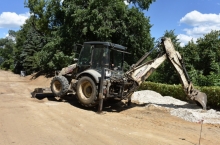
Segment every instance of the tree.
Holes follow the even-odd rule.
[[[180,83],[180,79],[179,76],[176,71],[172,64],[168,61],[170,60],[166,60],[162,65],[158,67],[158,68],[152,75],[148,80],[150,81],[162,83],[171,84],[178,84]],[[171,38],[172,44],[173,42],[174,47],[176,50],[177,52],[178,50],[180,51],[182,50],[179,40],[177,38],[177,34],[176,36],[174,30],[166,31],[168,30],[166,30],[163,37],[167,37]]]
[[[16,32],[12,30],[9,30],[9,35],[5,38],[1,38],[0,41],[0,67],[4,69],[9,70],[7,69],[13,70],[14,66],[14,57],[15,45],[14,36],[16,36]]]
[[[44,38],[32,27],[31,27],[28,32],[27,35],[27,40],[24,41],[23,49],[21,55],[20,55],[23,61],[22,60],[22,64],[27,74],[31,73],[35,71],[39,71],[40,70],[39,65],[39,58],[36,58],[36,53],[40,51],[46,43]]]
[[[219,76],[220,70],[220,61],[219,59],[220,51],[219,47],[220,43],[219,34],[220,36],[220,31],[211,31],[210,33],[206,34],[202,37],[197,40],[197,44],[196,44],[192,41],[190,42],[184,47],[183,52],[185,56],[187,56],[185,61],[186,63],[187,68],[190,70],[189,73],[193,81],[196,85],[205,86],[213,86],[220,85],[219,81],[220,79],[220,74]]]
[[[34,71],[51,70],[48,67],[52,58],[55,54],[57,48],[52,45],[54,42],[57,43],[56,39],[56,31],[61,24],[61,21],[63,21],[62,14],[60,13],[61,5],[60,0],[29,0],[25,2],[25,6],[30,9],[31,16],[21,28],[18,33],[16,39],[17,42],[16,45],[17,48],[15,62],[16,60],[16,67],[15,72],[18,72],[23,69],[26,69],[27,73],[31,73]]]
[[[157,0],[127,0],[127,2],[131,3],[131,2],[139,7],[144,10],[148,10],[151,3],[155,2]]]
[[[26,20],[25,25],[24,23],[22,27],[21,25],[21,29],[18,31],[17,32],[15,41],[16,41],[14,55],[15,55],[14,57],[15,67],[13,71],[16,73],[20,73],[20,71],[24,69],[23,64],[23,57],[21,55],[23,51],[24,46],[24,42],[28,39],[28,35],[27,34],[29,30],[30,28],[31,30],[31,21],[30,19],[32,18],[30,18]]]
[[[151,38],[150,31],[151,26],[150,24],[149,18],[145,17],[142,10],[147,9],[154,0],[142,1],[143,0],[135,1],[131,1],[138,6],[130,8],[124,4],[124,1],[120,0],[111,0],[107,1],[97,0],[64,0],[61,4],[61,0],[27,0],[24,5],[30,9],[31,16],[18,32],[16,40],[19,40],[17,44],[16,61],[20,69],[23,67],[29,71],[38,70],[46,70],[48,71],[61,68],[71,63],[75,54],[73,51],[73,46],[78,43],[81,44],[86,41],[108,41],[124,45],[128,47],[128,51],[133,54],[130,56],[126,56],[126,61],[130,64],[134,63],[148,50],[153,47],[153,38]],[[43,43],[41,44],[33,42],[35,41],[39,41],[40,39]],[[39,40],[35,39],[36,35]],[[131,56],[135,59],[130,59]]]
[[[203,74],[206,75],[210,74],[211,72],[216,73],[220,73],[220,67],[219,69],[220,63],[220,47],[219,49],[220,43],[220,31],[211,31],[210,33],[206,34],[203,38],[199,38],[197,41],[197,43],[199,50],[200,55],[200,59],[203,63],[203,65],[199,65],[198,68],[199,70],[203,70],[204,71]]]
[[[85,41],[108,41],[119,44],[124,45],[128,47],[128,51],[132,53],[132,56],[126,56],[126,61],[130,64],[134,63],[148,50],[153,47],[153,39],[151,38],[150,31],[151,26],[149,23],[149,18],[146,18],[142,12],[137,8],[134,7],[130,8],[127,7],[122,0],[114,0],[104,1],[100,0],[92,1],[84,1],[78,0],[72,1],[68,0],[64,0],[62,9],[65,14],[65,18],[64,23],[60,30],[61,44],[63,48],[64,53],[70,52],[73,47],[74,43],[82,43]],[[135,59],[130,59],[132,57]]]

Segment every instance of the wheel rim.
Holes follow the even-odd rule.
[[[83,83],[81,87],[82,87],[82,91],[84,95],[85,98],[90,98],[91,97],[93,92],[92,85],[90,82],[87,81]]]
[[[53,90],[56,92],[60,92],[62,88],[61,83],[58,81],[54,81],[53,86]]]

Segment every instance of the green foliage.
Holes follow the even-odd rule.
[[[129,70],[130,69],[130,65],[125,61],[124,60],[123,67],[123,71],[125,72]]]
[[[208,105],[212,107],[218,107],[219,109],[220,105],[220,87],[216,87],[212,86],[214,87],[202,87],[199,89],[203,92],[207,94],[208,100]]]
[[[182,54],[185,56],[184,59],[186,65],[186,69],[187,69],[192,80],[194,84],[201,86],[218,86],[220,85],[219,80],[220,68],[220,48],[219,50],[220,41],[219,37],[220,35],[220,31],[213,31],[203,36],[205,37],[203,37],[198,39],[196,44],[192,41],[189,42],[182,50]]]
[[[139,88],[139,90],[151,90],[155,91],[159,93],[163,96],[171,96],[175,98],[179,99],[183,101],[188,101],[187,96],[184,91],[181,85],[171,85],[158,83],[148,82],[144,82]],[[196,89],[200,90],[202,92],[206,93],[208,102],[207,101],[207,106],[212,107],[220,107],[220,87],[215,87],[211,86],[213,87],[196,87]]]
[[[72,63],[75,54],[73,48],[75,44],[81,44],[86,41],[108,41],[126,46],[131,54],[125,54],[125,70],[129,69],[129,65],[136,63],[143,55],[153,47],[154,38],[151,37],[150,32],[151,25],[149,17],[144,16],[143,11],[148,9],[155,0],[127,0],[134,5],[126,6],[123,0],[110,0],[106,1],[100,0],[89,0],[85,1],[79,0],[64,0],[61,4],[61,0],[29,0],[25,2],[25,6],[30,9],[30,17],[18,32],[9,31],[9,37],[0,40],[0,64],[2,68],[9,69],[13,69],[15,73],[25,69],[29,74],[35,71],[50,71],[60,69]],[[173,30],[169,31],[165,31],[164,36],[170,37],[176,49],[183,57],[187,71],[193,83],[199,86],[220,86],[220,42],[219,31],[213,31],[198,39],[196,44],[191,40],[186,46],[182,48]],[[169,62],[165,62],[150,76],[149,81],[172,84],[180,84],[179,78],[173,67]],[[157,57],[155,52],[148,60]]]
[[[114,0],[104,1],[100,0],[92,1],[88,1],[74,0],[76,1],[65,0],[63,3],[62,10],[64,14],[65,19],[63,24],[58,31],[61,42],[60,43],[65,54],[70,51],[75,43],[82,43],[86,41],[108,41],[120,44],[128,47],[127,51],[131,52],[132,56],[128,54],[125,59],[128,64],[135,63],[148,49],[152,48],[153,44],[153,40],[150,35],[150,29],[149,18],[146,18],[142,12],[137,8],[129,8],[125,5],[123,1],[119,0]],[[135,59],[130,59],[132,57]]]
[[[127,67],[138,60],[146,50],[152,47],[153,41],[150,35],[150,29],[149,18],[146,18],[141,10],[148,9],[150,4],[155,0],[150,0],[144,1],[140,0],[136,1],[131,1],[138,7],[128,8],[122,0],[111,0],[107,1],[97,0],[96,1],[90,0],[86,1],[76,0],[64,0],[61,4],[61,0],[29,0],[25,2],[25,7],[29,8],[31,15],[30,17],[17,33],[16,38],[16,48],[14,54],[15,67],[14,71],[18,72],[25,69],[27,73],[31,73],[35,71],[48,71],[60,69],[65,66],[71,64],[75,55],[73,51],[73,46],[78,43],[82,43],[86,41],[108,41],[127,46],[129,51],[132,53],[133,60],[128,58],[132,56],[126,56]]]
[[[170,37],[174,45],[176,50],[179,51],[184,61],[186,69],[193,84],[199,86],[219,86],[220,84],[220,51],[219,47],[220,45],[220,41],[219,37],[220,31],[213,31],[205,35],[197,40],[197,43],[195,43],[191,40],[187,45],[182,48],[179,43],[176,35],[175,35],[173,30],[171,31],[165,31],[164,37]],[[149,78],[148,81],[152,81],[161,83],[174,84],[179,84],[180,82],[179,77],[172,65],[167,61],[159,67]]]
[[[36,53],[40,51],[45,44],[45,39],[40,35],[38,33],[32,26],[27,33],[27,39],[24,41],[23,50],[21,54],[22,64],[27,74],[35,71],[39,71],[38,61],[36,55]]]
[[[10,69],[8,70],[13,70],[14,68],[14,58],[15,44],[14,37],[16,36],[16,32],[11,30],[9,30],[9,36],[8,36],[5,38],[1,38],[0,41],[0,68],[7,70]]]
[[[220,35],[220,31],[213,31],[208,34],[206,34],[203,38],[199,38],[197,41],[198,49],[199,47],[199,51],[200,61],[201,59],[203,63],[202,67],[201,65],[199,66],[198,67],[199,70],[203,70],[203,74],[205,75],[209,75],[212,72],[216,73],[220,73],[219,67],[220,55],[220,48],[219,50],[220,41],[219,37]]]
[[[143,14],[139,10],[135,8],[132,8],[128,10],[128,18],[126,26],[127,26],[127,31],[123,32],[125,33],[124,40],[124,44],[122,41],[121,44],[127,46],[128,48],[128,52],[132,53],[130,54],[132,55],[126,55],[125,60],[130,64],[136,63],[144,54],[153,48],[153,43],[154,39],[152,37],[151,39],[150,30],[151,26],[149,23],[149,17],[145,18]],[[118,42],[119,44],[121,43],[119,42]],[[129,59],[132,58],[134,59]]]
[[[144,9],[148,10],[149,9],[149,5],[153,2],[157,1],[155,0],[127,0],[128,2],[132,2],[134,4],[138,6],[142,9]]]
[[[74,54],[73,54],[70,56],[65,55],[63,52],[58,51],[57,53],[56,51],[56,53],[51,61],[50,63],[49,61],[49,67],[57,69],[68,65],[70,64],[71,61],[72,63],[74,56]]]
[[[29,1],[25,1],[25,7],[29,8],[31,16],[30,18],[30,22],[35,29],[36,30],[37,30],[39,34],[46,36],[50,35],[51,31],[58,25],[60,25],[60,19],[56,19],[59,18],[60,18],[60,14],[61,0],[27,0]]]
[[[28,34],[29,28],[30,30],[32,23],[31,25],[31,20],[30,19],[26,20],[26,23],[22,26],[20,30],[16,32],[16,39],[15,39],[16,41],[14,55],[15,55],[14,57],[15,67],[13,71],[16,73],[20,73],[20,71],[24,69],[23,64],[23,57],[21,55],[23,51],[24,42],[28,39],[27,32]]]
[[[149,77],[148,81],[158,82],[158,83],[175,84],[179,84],[180,82],[179,76],[178,75],[175,69],[171,63],[167,60],[162,65],[158,67],[154,73]],[[181,50],[181,48],[178,38],[177,40],[177,35],[175,35],[174,30],[170,30],[172,31],[165,31],[164,37],[168,37],[171,38],[172,41],[176,50],[176,51]],[[152,59],[157,58],[154,55]]]

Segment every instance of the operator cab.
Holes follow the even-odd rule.
[[[126,47],[116,44],[108,42],[98,42],[95,41],[91,42],[85,42],[81,51],[78,62],[79,70],[81,72],[89,68],[97,70],[99,72],[100,72],[102,67],[104,67],[111,70],[119,72],[123,72],[123,67],[124,55],[126,48]]]

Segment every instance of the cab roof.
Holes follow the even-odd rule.
[[[128,48],[121,45],[109,42],[105,42],[95,41],[91,41],[89,42],[84,42],[84,44],[97,45],[102,45],[109,46],[115,49],[118,49],[124,51]]]

